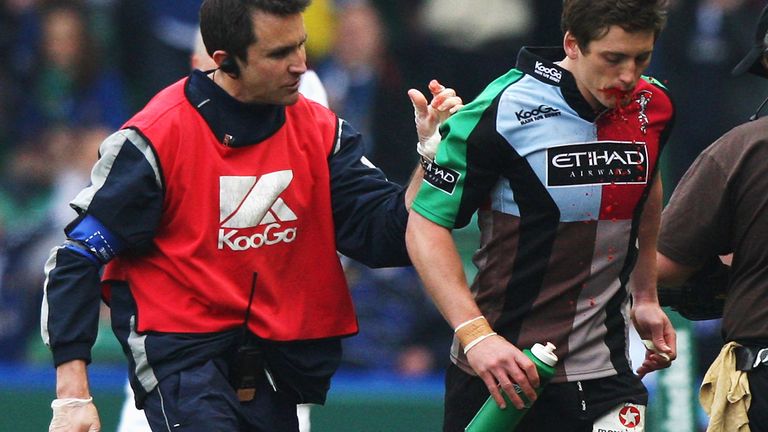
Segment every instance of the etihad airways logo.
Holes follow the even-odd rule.
[[[552,147],[547,149],[547,185],[556,187],[569,186],[612,184],[642,184],[647,183],[649,163],[646,145],[642,142],[628,142],[600,141],[595,142]]]
[[[294,176],[291,170],[283,170],[259,176],[220,176],[220,227],[218,231],[218,249],[228,249],[239,251],[272,245],[282,242],[289,243],[296,239],[297,227],[283,227],[282,223],[297,220],[297,216],[279,196],[286,189]]]

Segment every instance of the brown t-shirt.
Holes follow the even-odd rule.
[[[732,271],[723,319],[723,330],[726,340],[761,339],[768,342],[768,116],[734,128],[702,152],[685,174],[675,190],[668,205],[664,210],[658,248],[661,253],[680,264],[698,266],[714,255],[734,253]]]

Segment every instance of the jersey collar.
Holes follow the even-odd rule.
[[[523,47],[518,54],[516,68],[544,83],[559,87],[566,102],[583,119],[594,122],[598,116],[578,89],[575,79],[570,72],[555,63],[565,58],[565,51],[560,47]]]
[[[185,86],[185,94],[187,98],[204,119],[214,133],[220,143],[232,147],[240,147],[259,143],[272,135],[285,124],[285,107],[280,105],[260,104],[249,104],[241,102],[233,98],[206,76],[205,72],[196,69],[189,77]]]

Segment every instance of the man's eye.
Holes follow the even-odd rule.
[[[642,55],[638,57],[637,57],[636,61],[639,63],[646,63],[650,58],[651,57],[650,54],[646,54],[648,55]]]

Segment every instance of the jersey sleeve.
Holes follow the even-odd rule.
[[[728,190],[728,175],[709,152],[704,152],[694,162],[680,181],[662,215],[662,226],[659,234],[658,247],[660,252],[680,264],[698,266],[712,256],[731,252],[729,242],[732,232],[732,222],[729,210],[735,205],[730,199],[731,195]]]
[[[433,163],[425,163],[425,173],[422,185],[412,207],[414,211],[437,224],[450,229],[463,227],[469,222],[473,214],[488,198],[490,192],[498,180],[501,170],[499,164],[502,159],[503,148],[509,148],[508,143],[495,131],[495,111],[486,105],[473,103],[467,106],[450,118],[441,128],[442,140]]]
[[[70,204],[78,213],[77,218],[65,228],[66,240],[64,244],[53,249],[45,267],[46,276],[41,314],[41,334],[45,343],[51,348],[55,366],[77,358],[90,362],[90,351],[97,334],[100,300],[100,268],[115,256],[127,250],[139,252],[150,245],[160,218],[162,207],[162,184],[157,160],[149,145],[137,131],[127,129],[115,133],[106,139],[100,147],[100,156],[91,173],[91,185],[80,192]]]
[[[368,161],[364,154],[364,145],[361,135],[344,120],[339,120],[341,124],[338,139],[338,146],[329,159],[331,179],[331,196],[338,252],[372,267],[387,267],[409,265],[410,262],[405,245],[405,230],[408,214],[405,206],[404,189],[400,186],[387,180],[383,172]]]

